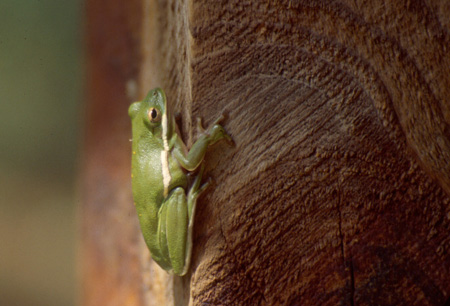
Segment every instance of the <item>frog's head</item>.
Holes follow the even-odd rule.
[[[150,91],[149,92],[144,100],[137,102],[133,103],[129,108],[129,115],[133,121],[137,119],[138,120],[142,120],[147,128],[155,135],[170,134],[169,127],[170,129],[170,124],[168,124],[168,113],[166,97],[164,92],[161,88],[157,88]]]

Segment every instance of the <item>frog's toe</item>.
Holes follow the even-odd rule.
[[[214,121],[213,125],[216,125],[220,123],[221,122],[225,121],[227,117],[227,114],[224,112],[222,112],[220,116]]]
[[[234,146],[235,144],[235,143],[231,137],[227,132],[224,132],[224,139],[229,143]]]
[[[202,123],[202,119],[199,117],[197,117],[197,129],[199,133],[205,133],[205,129],[203,127]]]

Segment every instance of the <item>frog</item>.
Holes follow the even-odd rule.
[[[198,137],[189,150],[181,137],[175,118],[168,105],[165,93],[160,87],[149,91],[146,97],[141,101],[132,103],[128,110],[132,125],[132,159],[131,164],[132,190],[133,198],[143,236],[152,258],[161,268],[172,274],[182,276],[186,274],[189,268],[192,251],[194,218],[197,200],[210,184],[211,180],[202,184],[202,178],[205,166],[203,162],[207,149],[219,141],[224,140],[233,144],[231,137],[219,123],[225,118],[222,114],[206,131],[202,126],[201,120],[197,118],[197,128],[200,132]]]

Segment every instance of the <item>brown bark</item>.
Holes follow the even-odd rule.
[[[193,259],[190,275],[177,280],[175,302],[179,304],[220,305],[445,305],[450,297],[450,135],[449,131],[450,113],[450,5],[445,1],[240,1],[149,1],[144,3],[142,32],[138,31],[140,17],[136,4],[109,11],[102,4],[101,21],[94,13],[89,19],[110,34],[97,38],[93,27],[89,28],[92,77],[89,88],[90,112],[85,160],[84,241],[83,255],[88,264],[85,268],[85,295],[90,302],[107,294],[111,302],[122,296],[134,296],[137,305],[151,304],[164,290],[167,279],[161,279],[158,269],[146,266],[146,250],[137,228],[137,219],[131,205],[129,177],[129,124],[126,110],[130,101],[123,95],[125,84],[136,77],[138,61],[137,50],[143,53],[137,99],[154,86],[163,87],[173,108],[182,114],[183,138],[193,141],[195,117],[201,116],[207,125],[225,111],[228,116],[224,124],[236,143],[234,148],[218,143],[206,158],[207,174],[217,183],[199,201],[196,215]],[[119,25],[107,18],[116,11],[125,20]],[[110,46],[97,52],[94,46],[99,40]]]

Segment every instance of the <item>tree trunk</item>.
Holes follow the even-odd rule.
[[[82,248],[84,305],[367,305],[444,305],[450,301],[450,25],[450,6],[446,0],[424,1],[210,1],[190,0],[101,2],[93,0],[88,2],[89,77],[87,134],[85,144],[83,181],[83,241]],[[168,276],[151,261],[139,230],[130,191],[130,126],[126,108],[132,101],[141,99],[148,90],[157,86],[164,87],[171,107],[181,114],[182,137],[190,144],[195,138],[195,117],[202,117],[206,127],[223,112],[228,115],[223,124],[236,143],[233,148],[222,143],[212,147],[206,158],[206,175],[216,182],[198,201],[195,222],[194,247],[190,273],[182,278]]]

